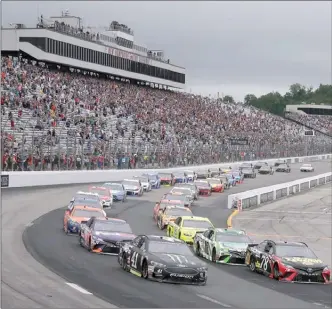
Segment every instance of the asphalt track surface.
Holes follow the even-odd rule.
[[[31,307],[37,308],[44,307],[86,307],[103,308],[112,306],[138,308],[144,307],[157,308],[218,308],[222,307],[249,308],[323,308],[331,305],[331,286],[292,284],[280,283],[262,276],[255,276],[244,267],[209,264],[209,276],[207,285],[202,287],[166,284],[146,281],[122,270],[119,266],[115,257],[90,253],[79,246],[77,237],[65,235],[62,229],[63,209],[59,209],[67,204],[74,192],[86,188],[81,185],[41,189],[3,190],[2,205],[3,209],[2,236],[3,240],[2,261],[2,307],[20,308]],[[299,164],[293,164],[291,174],[260,175],[255,179],[247,180],[242,184],[222,194],[215,193],[210,197],[199,199],[193,207],[193,214],[209,217],[216,226],[224,227],[230,212],[227,208],[227,195],[269,185],[277,184],[331,171],[330,162],[314,162],[315,172],[311,174],[299,173]],[[114,209],[107,211],[109,215],[127,220],[136,234],[165,234],[156,227],[152,217],[153,204],[170,188],[163,188],[146,194],[140,198],[133,198],[124,203],[116,203]],[[94,294],[88,294],[68,286],[65,282],[76,284]],[[24,250],[24,245],[27,250],[35,260]]]

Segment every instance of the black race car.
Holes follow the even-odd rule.
[[[163,236],[146,235],[142,235],[135,238],[131,243],[122,243],[118,257],[118,261],[123,269],[145,279],[150,279],[162,282],[181,283],[186,284],[205,285],[207,281],[207,268],[206,264],[196,257],[185,243],[181,240]]]
[[[254,169],[259,169],[264,166],[268,166],[268,163],[266,162],[257,162],[256,164],[255,162]]]
[[[256,178],[256,174],[255,170],[251,167],[245,167],[241,169],[241,173],[243,174],[244,178]]]
[[[274,171],[272,167],[267,165],[268,166],[262,166],[258,171],[259,174],[266,174],[273,175],[274,173]]]
[[[196,173],[197,176],[196,179],[206,179],[210,177],[210,172],[208,171],[199,171],[197,172]]]
[[[275,170],[277,172],[285,172],[290,173],[291,169],[289,165],[287,164],[281,164],[277,166]]]
[[[82,224],[80,229],[79,236],[79,241],[80,245],[86,248],[91,252],[114,255],[118,254],[120,250],[120,242],[125,243],[123,242],[131,241],[137,236],[133,234],[129,225],[126,221],[118,219],[112,218],[107,218],[107,220],[102,219],[94,217],[91,217],[86,223]]]
[[[299,242],[276,241],[270,240],[266,240],[258,244],[249,244],[246,253],[245,264],[249,267],[251,271],[260,273],[265,275],[272,279],[289,282],[303,282],[312,283],[316,282],[321,283],[330,283],[330,270],[327,265],[323,263],[305,243]]]
[[[287,164],[286,160],[277,160],[274,164],[275,167],[279,167],[278,166],[283,164]]]

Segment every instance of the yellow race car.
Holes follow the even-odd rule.
[[[191,216],[193,215],[191,211],[188,207],[183,207],[175,205],[171,205],[159,210],[158,214],[157,215],[157,224],[158,228],[162,230],[166,228],[169,223],[174,221],[180,216]]]
[[[197,232],[202,232],[214,226],[209,219],[205,217],[191,216],[182,216],[177,218],[174,222],[169,222],[167,228],[167,236],[168,236],[180,239],[184,241],[188,244],[193,244],[193,240]]]

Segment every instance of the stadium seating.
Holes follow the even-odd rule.
[[[3,163],[5,169],[32,169],[111,168],[167,166],[208,163],[230,160],[302,155],[327,152],[330,141],[326,136],[318,134],[309,146],[303,135],[304,127],[294,122],[242,104],[227,104],[219,100],[185,93],[169,91],[134,85],[114,79],[98,77],[95,73],[73,71],[66,71],[60,68],[50,69],[46,64],[19,58],[2,57],[2,135]],[[232,146],[229,140],[245,136],[250,141],[248,146]]]

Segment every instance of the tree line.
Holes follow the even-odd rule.
[[[288,93],[287,91],[285,95],[282,95],[278,92],[271,92],[265,95],[257,97],[253,94],[247,94],[244,99],[244,104],[253,106],[257,108],[262,109],[271,113],[281,116],[283,116],[286,105],[298,104],[307,103],[307,104],[312,103],[318,104],[322,103],[332,105],[332,85],[325,85],[321,84],[317,89],[313,89],[313,87],[306,87],[298,83],[290,85]],[[227,95],[223,98],[223,102],[228,103],[234,102],[233,97]]]

